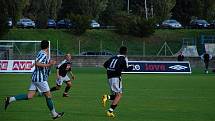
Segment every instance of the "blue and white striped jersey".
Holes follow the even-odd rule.
[[[50,71],[49,67],[41,67],[35,66],[35,69],[32,74],[32,82],[41,82],[46,81],[48,80],[49,72]],[[35,63],[38,62],[43,64],[47,64],[49,63],[49,59],[48,56],[44,50],[41,50],[37,55],[35,62]]]

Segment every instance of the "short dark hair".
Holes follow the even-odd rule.
[[[127,47],[123,46],[121,46],[119,52],[119,53],[123,55],[127,54]]]
[[[41,43],[41,49],[47,49],[49,46],[49,42],[46,40],[42,40]]]

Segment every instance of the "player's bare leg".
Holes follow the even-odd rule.
[[[122,96],[122,93],[116,93],[114,100],[113,100],[111,105],[108,111],[107,112],[107,116],[111,117],[115,117],[114,113],[113,112],[114,110],[117,106]],[[111,98],[110,97],[110,99],[111,99]]]
[[[70,80],[66,82],[67,86],[65,88],[63,95],[63,97],[68,97],[69,96],[68,93],[70,89],[72,86],[72,82]]]
[[[49,90],[52,91],[50,92],[60,90],[61,86],[62,85],[57,85],[53,87]]]

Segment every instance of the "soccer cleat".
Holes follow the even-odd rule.
[[[115,116],[113,112],[106,111],[108,112],[106,113],[108,117],[110,117],[114,118]]]
[[[60,112],[62,113],[58,113],[58,115],[54,117],[52,117],[53,119],[54,120],[63,116],[64,114],[64,112]]]
[[[69,94],[67,93],[63,93],[63,97],[69,97]]]
[[[5,112],[7,108],[10,103],[9,104],[10,97],[6,97],[5,100]]]
[[[102,98],[102,102],[104,108],[106,105],[106,103],[108,99],[107,95],[103,95]]]

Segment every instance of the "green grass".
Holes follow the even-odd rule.
[[[198,40],[201,34],[205,34],[214,35],[215,31],[213,30],[197,30],[193,29],[169,30],[156,30],[153,36],[146,38],[141,38],[130,36],[124,35],[120,35],[110,30],[89,30],[84,34],[80,36],[74,36],[71,32],[66,30],[42,29],[12,29],[8,34],[0,39],[19,40],[41,40],[46,39],[51,40],[52,48],[57,48],[57,39],[59,43],[59,49],[64,52],[69,52],[75,54],[75,55],[79,53],[79,39],[81,43],[81,52],[88,51],[98,51],[103,50],[110,51],[114,53],[117,52],[118,48],[122,45],[122,43],[128,47],[130,55],[156,55],[166,40],[173,52],[174,53],[178,52],[182,45],[182,38],[194,38]]]
[[[73,86],[70,92],[70,97],[66,98],[61,97],[64,89],[53,93],[53,100],[57,111],[65,111],[65,116],[59,121],[138,121],[214,121],[215,119],[214,115],[215,109],[215,83],[214,79],[215,75],[211,73],[207,75],[202,73],[200,70],[195,70],[193,74],[137,74],[123,75],[124,94],[120,103],[115,112],[117,116],[115,119],[110,119],[105,116],[105,111],[108,107],[104,109],[100,103],[100,98],[103,94],[108,92],[108,86],[106,80],[105,70],[100,68],[74,68],[74,73],[76,74],[77,80],[73,81]],[[30,101],[22,101],[11,104],[6,112],[3,111],[3,107],[0,108],[0,117],[1,121],[51,121],[48,109],[46,105],[44,97],[36,97]],[[27,92],[28,87],[30,83],[30,75],[24,74],[0,74],[0,99],[2,103],[4,97]],[[55,72],[53,72],[49,79],[49,84],[53,86],[55,78]]]

